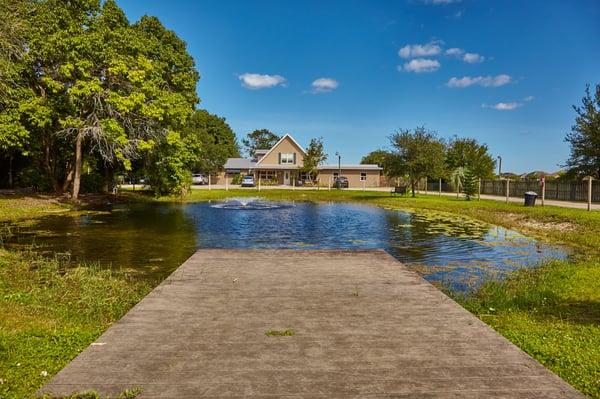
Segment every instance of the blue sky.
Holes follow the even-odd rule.
[[[132,22],[145,14],[154,15],[187,42],[201,76],[198,86],[200,107],[225,117],[240,138],[254,129],[267,128],[279,134],[290,133],[302,144],[307,144],[310,138],[322,136],[332,162],[336,151],[342,153],[342,163],[359,162],[362,156],[372,150],[388,147],[388,136],[399,128],[412,128],[423,125],[444,137],[456,135],[475,138],[489,145],[491,154],[503,156],[503,169],[518,172],[537,170],[554,171],[568,157],[569,147],[563,140],[575,120],[571,105],[579,103],[587,83],[600,84],[600,2],[596,0],[558,1],[464,0],[325,1],[248,1],[118,0]]]

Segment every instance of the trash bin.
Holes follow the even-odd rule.
[[[524,194],[524,206],[535,206],[535,202],[538,195],[537,193],[532,191],[529,191]]]

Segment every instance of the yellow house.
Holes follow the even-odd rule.
[[[260,180],[262,184],[283,185],[289,186],[303,184],[306,180],[306,176],[300,172],[306,155],[305,149],[290,135],[286,133],[271,149],[257,150],[253,159],[241,158],[229,158],[224,166],[225,172],[218,176],[216,184],[224,183],[223,179],[227,176],[230,182],[233,175],[241,174],[253,175],[256,182]],[[376,187],[380,186],[380,177],[382,169],[377,165],[369,165],[357,164],[355,165],[341,165],[341,176],[348,178],[349,188]],[[318,169],[317,181],[321,186],[331,185],[338,176],[340,172],[338,165],[320,165]]]

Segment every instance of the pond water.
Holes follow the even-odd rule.
[[[174,270],[198,248],[272,248],[321,249],[325,248],[360,249],[382,248],[431,281],[442,281],[455,290],[465,290],[476,285],[486,276],[503,274],[516,268],[534,266],[547,259],[568,257],[568,249],[545,245],[510,230],[451,215],[436,213],[415,213],[347,203],[281,203],[261,209],[242,209],[212,202],[187,204],[146,204],[118,205],[109,210],[74,216],[59,215],[49,216],[25,225],[15,225],[10,228],[12,235],[6,243],[16,246],[33,244],[51,253],[59,252],[73,260],[93,261],[105,266],[125,269],[142,277],[163,278]]]

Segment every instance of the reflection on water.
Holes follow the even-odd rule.
[[[239,210],[227,209],[208,203],[184,204],[139,204],[115,207],[112,211],[74,217],[56,215],[47,217],[35,223],[11,228],[15,235],[8,241],[12,245],[34,244],[53,252],[68,252],[74,260],[97,261],[104,265],[129,269],[142,276],[165,277],[193,253],[196,248],[294,248],[298,249],[331,248],[383,248],[431,281],[443,280],[459,291],[488,274],[501,274],[519,267],[532,266],[547,258],[564,258],[568,255],[564,248],[547,246],[509,230],[450,215],[435,213],[411,213],[354,204],[335,203],[331,204],[299,203],[274,209],[252,210]]]

